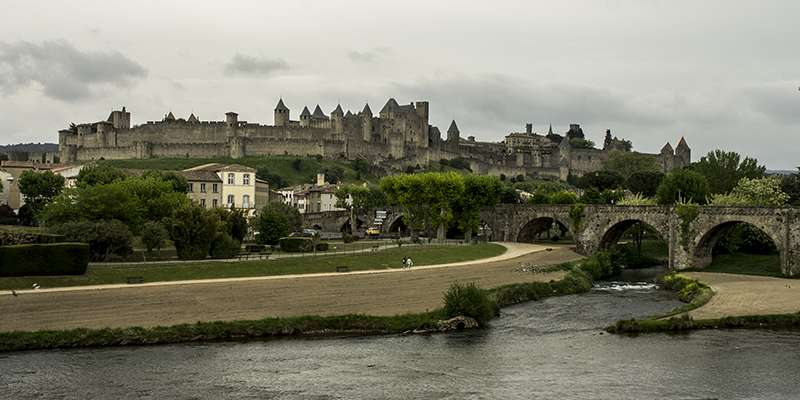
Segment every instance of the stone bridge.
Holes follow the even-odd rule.
[[[344,232],[349,229],[350,215],[350,211],[327,211],[329,212],[306,213],[302,215],[304,228],[313,228],[330,233],[337,233]],[[375,219],[376,211],[380,210],[388,212],[386,218],[383,222],[381,231],[387,233],[397,233],[399,228],[405,232],[407,228],[404,221],[403,211],[396,207],[383,207],[385,208],[364,210],[356,214],[356,223],[357,229],[362,231],[372,225]]]
[[[525,241],[546,230],[558,230],[571,233],[576,242],[578,252],[587,255],[615,244],[627,229],[638,222],[648,225],[669,244],[669,265],[670,269],[701,268],[710,265],[714,246],[728,230],[740,223],[745,223],[755,226],[771,238],[780,253],[781,269],[786,276],[800,275],[800,209],[792,208],[689,206],[618,206],[596,205],[512,205],[508,204],[486,209],[482,212],[482,220],[492,231],[492,239],[506,241]]]

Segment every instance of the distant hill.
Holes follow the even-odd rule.
[[[768,175],[790,175],[794,174],[798,172],[798,170],[767,170],[766,173]]]
[[[58,144],[52,143],[25,143],[27,144],[22,144],[0,145],[0,152],[4,153],[10,151],[33,152],[58,152]]]

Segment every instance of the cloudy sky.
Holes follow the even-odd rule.
[[[590,138],[600,143],[606,128],[634,142],[635,149],[652,153],[685,135],[695,158],[718,147],[753,155],[771,168],[793,169],[800,160],[800,1],[644,1],[416,1],[148,1],[80,1],[0,0],[0,143],[57,141],[57,131],[70,123],[103,120],[114,107],[127,106],[135,123],[161,119],[168,110],[184,118],[193,112],[204,120],[222,120],[226,111],[237,111],[244,120],[271,124],[274,105],[282,95],[295,120],[303,106],[320,104],[327,113],[340,101],[345,109],[360,110],[367,101],[375,112],[392,96],[401,104],[423,99],[431,101],[431,122],[444,130],[456,118],[463,135],[474,135],[481,140],[496,140],[532,121],[535,131],[544,132],[551,123],[557,133],[566,131],[569,123],[580,123]]]

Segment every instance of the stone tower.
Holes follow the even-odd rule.
[[[682,136],[675,149],[676,162],[676,166],[682,167],[687,166],[691,164],[691,150],[683,137]]]
[[[339,103],[337,106],[331,113],[332,128],[334,129],[336,133],[341,134],[344,132],[344,113]]]
[[[112,123],[114,129],[120,130],[121,129],[130,129],[131,116],[130,112],[127,112],[124,105],[120,111],[112,111],[107,121]]]
[[[417,140],[417,145],[420,147],[427,147],[430,141],[429,136],[429,103],[426,101],[418,101],[415,103],[416,107],[416,111],[420,119],[419,136]]]
[[[674,168],[675,156],[675,152],[670,143],[666,143],[662,148],[660,152],[660,156],[662,167],[662,172],[666,173]]]
[[[367,102],[364,108],[360,114],[362,121],[362,134],[363,140],[367,142],[371,141],[373,120],[373,114]]]
[[[289,122],[290,118],[290,110],[286,107],[281,98],[276,106],[274,110],[274,126],[287,126]]]
[[[311,122],[312,115],[307,106],[304,106],[304,107],[300,115],[300,126],[305,127],[306,127],[310,126]]]
[[[452,121],[447,131],[447,141],[453,143],[458,144],[460,137],[460,132],[458,128],[455,120],[452,120]]]

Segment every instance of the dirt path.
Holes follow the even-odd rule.
[[[696,319],[718,318],[728,316],[793,313],[800,311],[800,280],[795,280],[767,277],[718,273],[692,272],[685,274],[709,285],[716,293],[706,305],[690,312],[691,316]]]
[[[415,268],[411,271],[395,271],[380,273],[344,274],[329,276],[308,276],[284,279],[239,280],[216,282],[42,292],[0,296],[0,331],[27,330],[171,325],[201,321],[252,319],[301,315],[337,315],[353,313],[380,315],[420,312],[440,307],[443,293],[452,282],[476,282],[484,288],[518,282],[559,279],[563,272],[534,275],[515,271],[523,264],[553,264],[579,259],[579,255],[565,248],[531,253],[516,258],[494,261],[488,260],[444,267]],[[526,251],[521,247],[511,249],[506,257]]]

